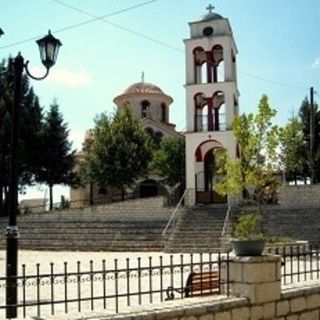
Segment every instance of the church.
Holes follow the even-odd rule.
[[[232,120],[239,112],[239,93],[237,85],[236,57],[238,52],[229,20],[213,11],[214,7],[209,4],[207,13],[189,24],[190,36],[184,40],[185,45],[186,73],[185,85],[186,99],[186,132],[182,133],[176,131],[174,124],[170,123],[170,110],[173,99],[162,91],[158,86],[144,81],[144,73],[140,82],[131,85],[113,100],[119,111],[128,104],[133,114],[141,123],[146,132],[156,140],[161,141],[162,138],[171,137],[185,139],[186,143],[186,205],[217,203],[226,203],[231,200],[216,193],[213,189],[214,185],[221,178],[217,172],[218,164],[213,151],[218,148],[224,148],[230,156],[234,157],[238,155],[237,145],[232,130]],[[162,195],[170,193],[170,188],[161,184],[161,177],[151,175],[147,178],[136,182],[132,189],[127,191],[135,197],[144,197]],[[70,196],[71,203],[78,203],[80,199],[87,203],[91,193],[93,198],[108,201],[112,201],[117,190],[87,186],[85,188],[71,189]],[[77,162],[79,167],[84,155],[84,149],[77,154]],[[85,140],[94,139],[90,130],[86,134]]]
[[[170,122],[170,106],[173,102],[173,98],[166,94],[156,85],[144,81],[144,73],[142,73],[141,82],[135,83],[131,85],[121,94],[114,98],[114,102],[118,110],[128,107],[135,118],[139,120],[143,129],[148,133],[153,140],[160,143],[163,138],[171,138],[184,139],[183,135],[176,131],[175,125]],[[71,204],[73,207],[82,206],[88,203],[91,196],[95,202],[112,202],[120,199],[120,191],[112,188],[103,188],[89,185],[81,188],[71,188],[70,195]],[[151,173],[148,177],[137,181],[132,187],[127,189],[126,193],[129,198],[142,198],[161,195],[169,195],[174,191],[168,186],[163,184],[160,177]],[[76,170],[79,170],[85,154],[85,149],[76,154],[76,161],[77,165]],[[85,143],[93,139],[92,130],[88,130],[85,137]]]

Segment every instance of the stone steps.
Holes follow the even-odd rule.
[[[227,210],[227,206],[200,206],[198,207],[184,209],[174,232],[170,235],[167,243],[165,247],[165,251],[174,253],[175,252],[188,252],[192,253],[199,252],[216,252],[220,250],[220,238]]]
[[[161,251],[163,248],[163,243],[161,238],[161,234],[171,216],[172,208],[167,208],[163,206],[163,198],[152,198],[135,200],[83,209],[73,209],[42,214],[34,214],[18,216],[18,224],[20,235],[19,244],[19,248],[26,249],[49,250],[118,251]],[[6,240],[3,235],[0,235],[0,247],[4,248],[6,244]],[[0,219],[0,228],[5,228],[7,224],[7,219]]]

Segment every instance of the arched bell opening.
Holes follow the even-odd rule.
[[[213,46],[212,50],[213,64],[213,82],[224,82],[225,80],[225,63],[223,55],[223,48],[221,45],[217,44],[218,45]]]
[[[213,130],[215,131],[219,131],[226,130],[226,114],[225,97],[224,93],[221,91],[216,91],[212,97],[213,120]]]
[[[194,106],[195,110],[194,112],[195,116],[194,123],[194,131],[198,132],[207,131],[208,131],[208,102],[204,94],[202,93],[197,93],[194,97]]]
[[[202,67],[205,66],[206,56],[206,54],[203,48],[201,47],[196,47],[193,51],[194,69],[195,78],[194,80],[195,84],[201,84],[205,78],[203,78],[202,73]]]

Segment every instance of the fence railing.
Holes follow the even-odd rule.
[[[45,266],[37,264],[34,271],[30,273],[30,266],[23,265],[17,278],[18,288],[18,302],[16,306],[20,317],[48,315],[54,315],[65,313],[104,309],[112,313],[118,313],[121,308],[122,312],[127,306],[144,305],[148,303],[163,302],[174,297],[179,298],[185,298],[183,294],[187,279],[191,273],[197,273],[214,272],[219,275],[216,293],[229,295],[229,253],[220,253],[216,254],[200,254],[160,256],[156,259],[151,257],[147,259],[128,259],[121,261],[117,259],[110,261],[102,260],[100,266],[94,266],[91,260],[83,269],[83,263],[79,262],[72,266],[65,262],[59,266],[52,264]],[[4,301],[4,296],[7,278],[0,277],[0,299]],[[0,311],[4,312],[6,305],[0,305]],[[175,291],[180,294],[171,295]]]
[[[179,201],[171,215],[169,220],[167,224],[162,232],[162,237],[165,237],[169,229],[174,229],[176,225],[179,218],[179,215],[180,211],[179,211],[188,192],[188,189],[185,189],[185,190]]]
[[[282,255],[282,283],[285,285],[296,283],[316,280],[320,280],[320,248],[311,246],[291,245],[293,246],[284,246],[278,250],[274,253]]]

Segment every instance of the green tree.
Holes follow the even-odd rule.
[[[164,178],[164,182],[169,185],[173,187],[179,184],[180,188],[180,193],[184,191],[185,187],[185,143],[184,139],[172,138],[167,138],[162,140],[159,149],[154,152],[151,167],[159,175]]]
[[[75,182],[76,178],[73,172],[74,162],[74,151],[71,150],[72,145],[68,140],[69,131],[61,113],[59,111],[59,106],[55,100],[50,106],[50,109],[45,116],[41,137],[41,146],[39,154],[39,165],[36,176],[37,182],[47,184],[49,187],[49,207],[51,211],[53,208],[53,185],[60,184],[71,185]]]
[[[279,133],[280,141],[280,158],[285,174],[286,181],[295,181],[296,186],[298,180],[303,172],[303,169],[308,166],[306,160],[303,156],[303,147],[304,137],[302,129],[302,125],[298,117],[293,116],[285,127],[281,128]]]
[[[18,170],[20,191],[27,185],[33,184],[35,171],[38,164],[38,149],[43,116],[41,107],[38,98],[35,94],[32,87],[30,87],[27,77],[23,75],[22,82],[22,93],[20,111],[20,127],[18,156],[19,172]],[[13,85],[14,77],[8,61],[3,60],[0,64],[0,216],[6,213],[5,205],[8,192],[9,180],[10,146],[11,136],[11,111],[13,107]]]
[[[313,183],[320,181],[320,112],[316,103],[315,102],[313,110],[314,118],[314,128],[313,151],[311,155],[310,140],[310,115],[311,106],[307,96],[302,102],[299,112],[299,116],[301,120],[302,125],[302,129],[304,137],[302,152],[304,159],[305,164],[303,168],[302,175],[305,181],[313,175],[314,179]]]
[[[263,95],[258,106],[258,113],[255,115],[251,114],[247,115],[244,114],[234,119],[233,124],[233,132],[240,150],[240,158],[232,158],[223,149],[217,152],[220,162],[220,167],[219,172],[223,174],[222,181],[215,185],[215,190],[222,195],[236,195],[241,193],[245,189],[249,192],[252,188],[254,192],[253,196],[256,201],[258,207],[258,211],[261,212],[261,205],[264,200],[267,191],[275,182],[275,173],[277,172],[279,163],[278,160],[277,148],[279,140],[278,127],[272,124],[272,119],[275,115],[276,111],[270,107],[267,96]]]
[[[125,193],[125,186],[130,186],[134,183],[136,179],[144,175],[147,171],[148,165],[152,155],[149,138],[142,128],[138,120],[134,119],[129,109],[126,108],[121,111],[117,111],[112,119],[105,114],[101,114],[96,120],[94,132],[94,140],[91,147],[91,151],[86,158],[84,164],[87,168],[85,169],[98,185],[103,186],[111,186],[121,190],[123,200]]]

